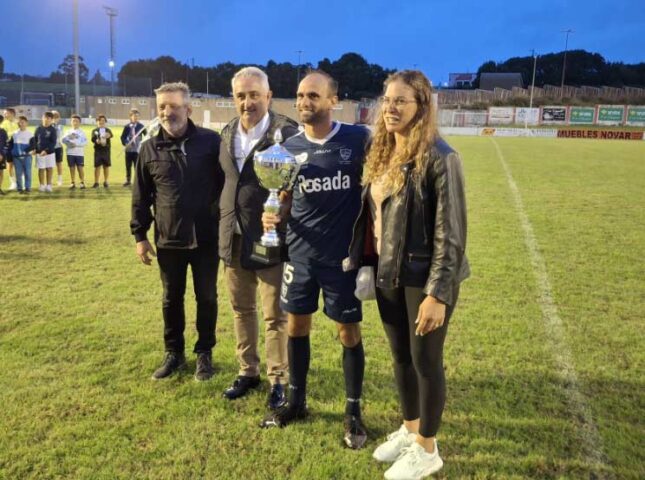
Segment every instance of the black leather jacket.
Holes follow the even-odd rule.
[[[132,197],[131,231],[137,242],[145,240],[147,231],[154,219],[155,242],[158,248],[192,249],[201,246],[217,246],[219,209],[218,201],[223,181],[223,175],[219,166],[219,155],[220,137],[216,132],[196,126],[189,118],[186,135],[177,141],[165,138],[161,128],[159,134],[143,142],[137,165]]]
[[[234,151],[234,136],[238,129],[239,117],[231,121],[222,131],[222,143],[220,151],[220,164],[226,177],[220,201],[219,256],[225,264],[230,266],[232,259],[232,247],[236,222],[239,223],[242,235],[242,243],[240,263],[243,268],[251,270],[266,268],[270,266],[253,261],[250,257],[254,241],[259,241],[263,233],[261,221],[263,205],[267,198],[269,193],[267,189],[261,186],[254,169],[252,159],[255,152],[264,150],[273,144],[273,138],[276,130],[280,129],[284,141],[298,132],[298,124],[291,118],[269,111],[269,128],[249,153],[240,173],[237,166]]]
[[[456,152],[442,139],[438,138],[430,149],[426,170],[418,182],[412,181],[411,174],[415,164],[409,163],[403,166],[406,180],[403,188],[398,194],[385,198],[382,205],[381,251],[378,260],[376,286],[383,289],[390,289],[405,286],[423,288],[425,293],[448,305],[453,305],[456,287],[471,274],[465,253],[466,237],[466,210],[464,184],[461,162]],[[355,225],[348,258],[343,263],[344,270],[352,270],[369,261],[365,254],[366,241],[371,242],[371,238],[365,238],[372,222],[367,201],[369,185],[363,188],[361,210]]]

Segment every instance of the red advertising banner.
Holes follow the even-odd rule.
[[[570,138],[593,139],[622,140],[643,140],[644,136],[644,131],[627,131],[605,130],[577,129],[562,129],[557,132],[557,138]]]

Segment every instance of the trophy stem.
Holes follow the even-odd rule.
[[[278,189],[271,188],[267,199],[263,206],[266,213],[274,214],[278,214],[280,209],[280,201],[278,195]],[[275,247],[280,246],[280,240],[274,226],[262,235],[260,242],[262,246],[269,247]]]

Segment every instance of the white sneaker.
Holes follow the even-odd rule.
[[[47,184],[45,188],[45,192],[50,193],[53,191],[52,185],[51,184]]]
[[[62,186],[63,184],[63,177],[59,175],[58,178],[57,184],[58,186]]]
[[[46,190],[46,189],[45,185],[40,185],[38,189],[39,192],[45,192]]]
[[[10,185],[8,190],[11,191],[15,190],[17,189],[17,185],[14,178],[12,177],[10,177]]]
[[[409,433],[405,425],[402,425],[399,430],[388,435],[387,440],[378,446],[373,453],[373,458],[381,462],[394,462],[399,456],[402,450],[413,444],[417,435],[413,433]]]
[[[404,449],[398,459],[385,473],[385,479],[390,480],[420,480],[440,470],[443,466],[443,462],[439,455],[437,445],[435,440],[435,448],[432,454],[427,453],[423,447],[415,442],[410,446]]]

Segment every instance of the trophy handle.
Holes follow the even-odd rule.
[[[283,185],[280,189],[280,191],[292,192],[295,182],[300,171],[301,166],[300,164],[296,164],[292,170],[290,176],[290,177]]]

